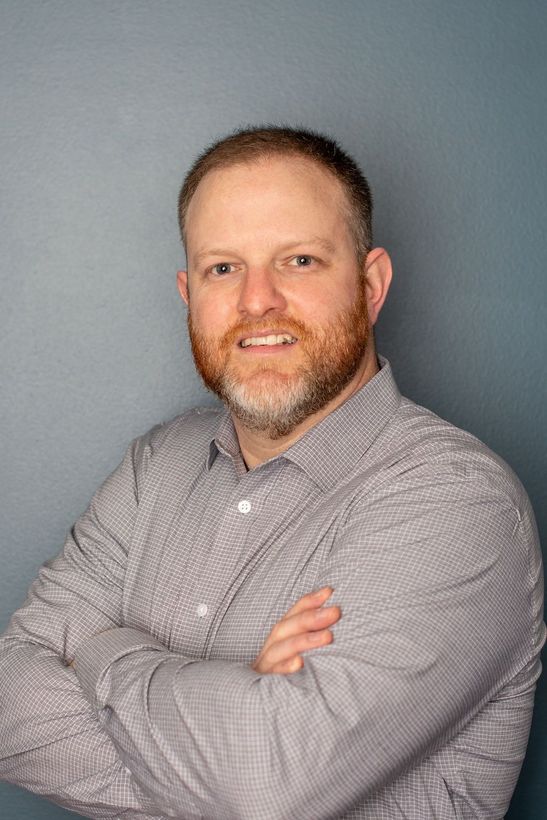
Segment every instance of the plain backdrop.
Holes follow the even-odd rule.
[[[375,241],[391,251],[395,268],[394,286],[378,327],[379,350],[391,360],[402,392],[480,437],[506,460],[523,480],[545,533],[546,282],[547,98],[547,3],[539,0],[164,0],[0,0],[1,304],[1,526],[0,628],[21,601],[40,564],[60,549],[65,533],[132,438],[194,404],[211,402],[194,373],[185,330],[185,312],[176,292],[175,272],[184,261],[176,224],[176,199],[181,180],[195,156],[208,143],[239,125],[265,122],[299,124],[333,134],[362,165],[375,191]],[[510,820],[547,818],[547,686],[541,682],[529,751],[510,814]],[[0,815],[4,820],[69,817],[65,811],[10,786],[0,786]]]

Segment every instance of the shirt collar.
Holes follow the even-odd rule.
[[[217,429],[214,436],[210,441],[207,462],[207,470],[211,469],[219,451],[237,463],[237,459],[242,459],[238,438],[229,411],[225,408],[221,415]]]
[[[366,452],[393,415],[399,405],[401,397],[394,379],[390,364],[384,357],[378,357],[381,369],[370,381],[324,419],[305,433],[297,442],[277,458],[283,458],[297,465],[316,483],[325,491],[334,486],[349,473]],[[218,453],[222,452],[232,459],[239,474],[243,462],[236,433],[229,412],[225,411],[222,415],[214,438],[210,443],[206,468],[210,469]]]

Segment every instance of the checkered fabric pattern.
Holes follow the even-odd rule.
[[[480,442],[399,395],[387,361],[379,373],[362,389],[282,454],[247,472],[229,415],[214,410],[192,411],[134,441],[119,468],[106,480],[74,527],[60,555],[44,566],[0,643],[0,776],[93,818],[217,818],[223,820],[501,818],[507,808],[525,752],[543,641],[541,559],[532,511],[522,487],[509,469]],[[331,645],[307,652],[303,669],[292,675],[259,675],[250,667],[274,624],[304,593],[330,583],[343,613]]]

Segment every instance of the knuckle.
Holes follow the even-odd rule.
[[[284,630],[283,621],[279,621],[272,629],[267,642],[271,643],[279,640],[282,635]]]

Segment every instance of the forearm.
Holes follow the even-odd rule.
[[[74,671],[66,666],[61,659],[48,649],[10,636],[0,640],[0,778],[30,790],[87,817],[149,820],[160,817],[149,799],[145,797],[120,759],[118,752],[98,722],[96,716],[82,692]]]
[[[418,759],[431,745],[430,729],[421,724],[423,715],[415,714],[400,720],[401,744],[396,736],[388,748],[384,741],[386,722],[399,721],[406,708],[395,691],[390,706],[385,697],[382,709],[374,706],[381,689],[387,691],[388,669],[382,681],[377,673],[356,670],[354,679],[347,664],[335,655],[309,658],[304,671],[294,676],[259,675],[250,668],[225,661],[188,661],[133,630],[117,630],[89,641],[76,656],[76,669],[88,696],[100,715],[100,720],[141,787],[166,815],[242,820],[275,820],[290,817],[312,820],[341,816],[349,808],[396,776],[411,757]],[[374,694],[363,694],[368,687]]]

